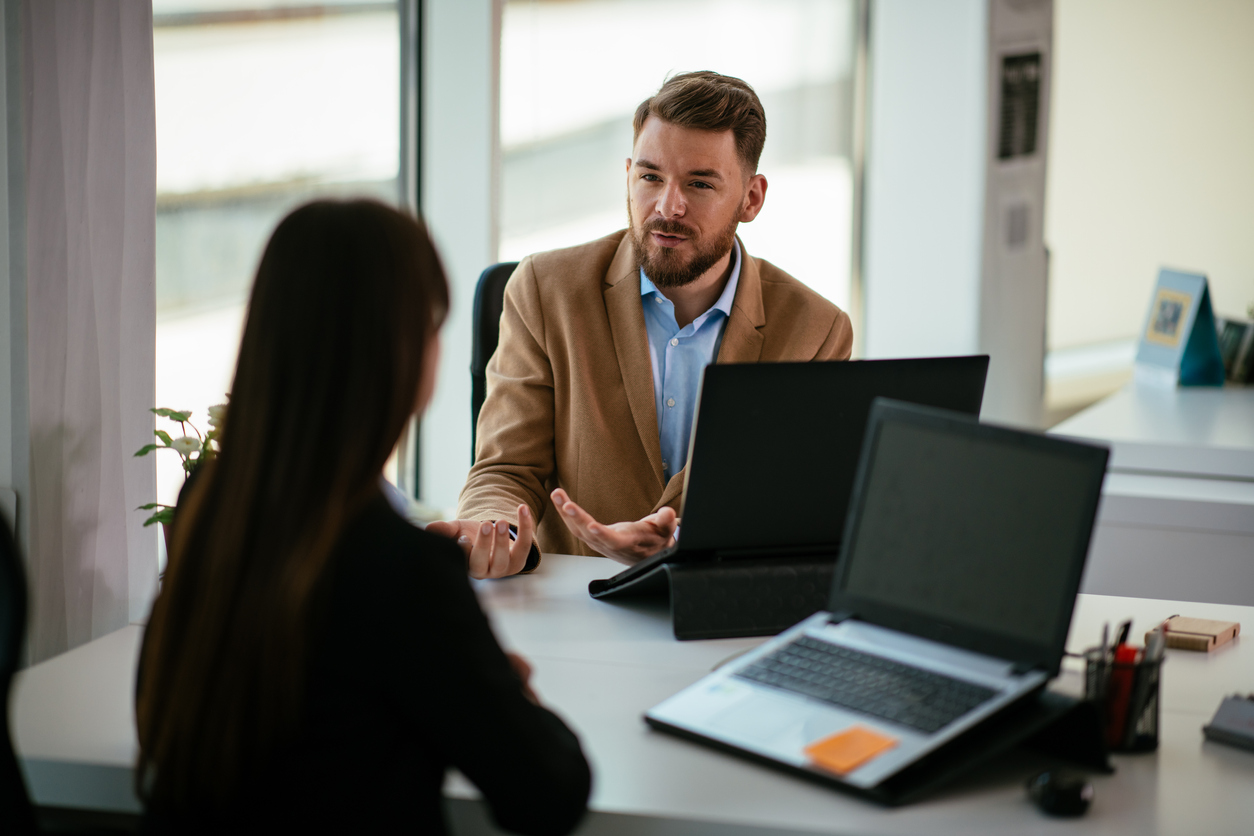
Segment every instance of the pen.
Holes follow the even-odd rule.
[[[1129,619],[1122,622],[1120,625],[1117,639],[1115,643],[1116,651],[1117,652],[1118,647],[1126,644],[1131,628],[1132,620]]]
[[[1109,632],[1109,622],[1104,622],[1102,626],[1101,639],[1096,663],[1090,674],[1092,681],[1092,687],[1090,691],[1092,698],[1099,701],[1105,698],[1107,683],[1108,650]]]
[[[1130,724],[1134,725],[1135,718],[1130,716],[1130,702],[1132,697],[1133,679],[1137,650],[1123,642],[1115,648],[1114,669],[1111,675],[1108,699],[1108,726],[1106,730],[1107,743],[1112,749],[1124,742],[1126,733],[1125,725]]]

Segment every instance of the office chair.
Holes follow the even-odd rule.
[[[475,456],[478,417],[486,395],[486,367],[499,341],[500,320],[503,309],[505,286],[519,262],[504,262],[490,266],[482,272],[477,282],[473,305],[473,339],[471,368],[472,386],[472,464]]]
[[[37,832],[33,809],[15,753],[10,732],[8,705],[10,689],[18,666],[26,629],[27,607],[27,589],[23,567],[7,522],[0,516],[0,692],[3,715],[0,719],[0,821],[5,822],[4,833],[32,834]]]

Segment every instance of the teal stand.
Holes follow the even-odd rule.
[[[1224,369],[1207,281],[1205,275],[1185,273],[1163,268],[1160,272],[1136,356],[1136,375],[1138,379],[1174,386],[1222,386],[1224,382]]]

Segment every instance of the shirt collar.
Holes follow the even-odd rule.
[[[733,303],[741,270],[741,251],[738,241],[733,238],[732,259],[733,265],[731,274],[720,296],[712,306],[710,310],[719,310],[726,316],[730,318]],[[641,297],[660,292],[647,276],[642,268],[639,269]]]

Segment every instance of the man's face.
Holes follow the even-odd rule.
[[[648,117],[634,146],[634,159],[627,159],[629,216],[638,263],[658,287],[680,287],[698,279],[730,251],[738,224],[752,220],[760,209],[765,191],[765,178],[745,172],[738,158],[733,131],[713,132],[680,127],[652,116]]]

